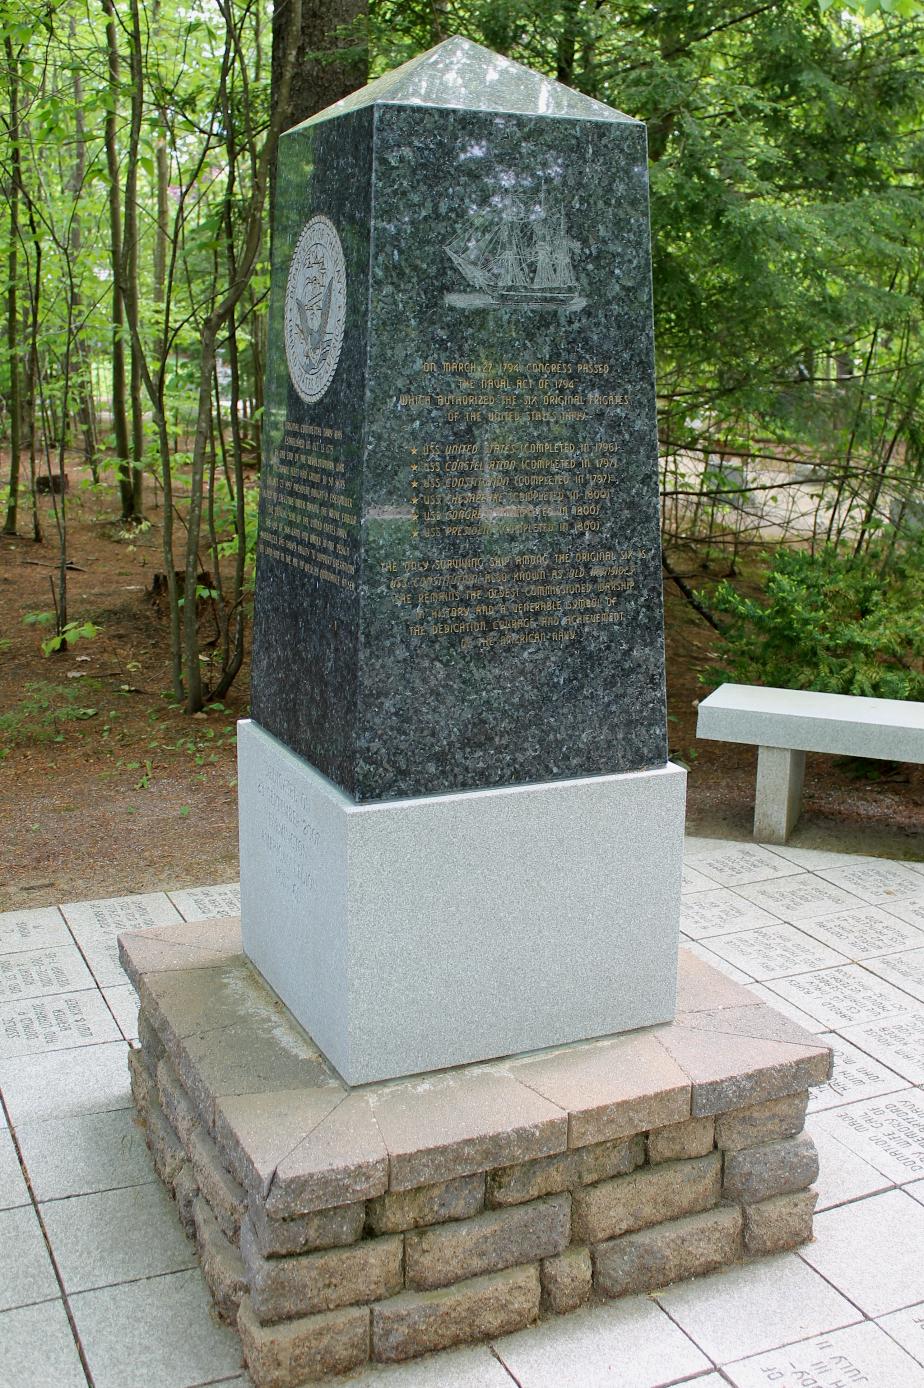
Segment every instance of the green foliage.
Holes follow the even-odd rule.
[[[67,649],[78,641],[91,639],[98,635],[101,628],[89,620],[84,622],[73,621],[66,623],[60,632],[42,642],[42,651],[44,656]]]
[[[45,681],[33,681],[26,684],[23,697],[11,708],[0,715],[0,761],[4,758],[12,747],[26,743],[59,743],[64,741],[67,727],[76,722],[82,722],[97,716],[98,708],[86,705],[87,698],[103,691],[103,684],[90,678],[79,681],[79,687]]]
[[[828,546],[816,554],[780,549],[773,555],[766,578],[766,603],[742,594],[725,579],[709,600],[714,609],[729,616],[720,653],[721,667],[709,674],[738,682],[866,696],[905,699],[924,699],[924,566],[920,547],[886,565],[884,555],[847,556]]]

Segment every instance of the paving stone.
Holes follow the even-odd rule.
[[[0,1261],[0,1311],[59,1297],[59,1287],[34,1208],[30,1205],[0,1211],[0,1247],[2,1254]]]
[[[0,1131],[0,1211],[30,1204],[31,1199],[28,1187],[23,1176],[19,1158],[10,1131],[4,1127]]]
[[[199,1270],[195,1269],[72,1295],[70,1304],[96,1388],[186,1388],[193,1384],[213,1383],[233,1376],[240,1368],[242,1348],[232,1329],[221,1325],[209,1314],[210,1299]]]
[[[857,908],[861,905],[861,898],[809,873],[802,873],[779,882],[760,882],[739,887],[739,892],[750,901],[785,921],[795,923],[825,915]]]
[[[808,1032],[790,1017],[752,997],[747,990],[743,990],[747,999],[746,1005],[691,1013],[678,1010],[675,1019],[676,1026],[680,1028],[761,1040],[786,1042],[816,1051],[825,1049],[819,1041],[817,1031]]]
[[[41,1118],[107,1111],[132,1106],[127,1066],[128,1045],[121,1039],[115,1043],[0,1061],[0,1087],[15,1124]]]
[[[511,1064],[510,1071],[520,1082],[569,1114],[568,1146],[578,1147],[624,1137],[689,1117],[689,1077],[662,1049],[657,1033],[631,1034],[611,1040],[544,1054]]]
[[[73,942],[61,915],[56,907],[0,912],[0,956],[24,950],[44,949]]]
[[[734,1388],[763,1388],[770,1383],[776,1388],[801,1388],[805,1385],[816,1385],[820,1388],[836,1388],[840,1385],[864,1385],[869,1388],[924,1388],[924,1371],[876,1325],[867,1322],[767,1352],[725,1367],[725,1372]]]
[[[772,1197],[802,1190],[813,1182],[818,1174],[817,1152],[810,1137],[805,1134],[797,1137],[726,1153],[724,1161],[723,1198],[750,1204],[766,1200]]]
[[[155,1180],[141,1125],[131,1110],[120,1110],[27,1122],[18,1126],[17,1135],[35,1195],[38,1201],[55,1200],[75,1195],[143,1184]]]
[[[425,1080],[394,1084],[373,1091],[374,1119],[384,1141],[390,1164],[390,1188],[397,1191],[444,1181],[485,1169],[551,1155],[567,1148],[567,1116],[561,1107],[543,1097],[529,1078],[520,1083],[513,1066],[510,1073],[489,1069],[431,1076]]]
[[[139,1045],[150,1066],[155,1070],[159,1061],[165,1054],[164,1045],[147,1015],[140,1009],[137,1024]]]
[[[678,965],[677,1010],[684,1013],[706,1012],[711,1013],[727,1008],[739,1008],[754,1002],[744,987],[729,976],[728,965],[710,950],[702,949],[697,943],[691,943],[679,949]]]
[[[187,1163],[186,1151],[154,1098],[151,1097],[144,1120],[148,1145],[156,1172],[162,1182],[169,1188],[180,1171]]]
[[[329,1114],[343,1101],[346,1091],[341,1086],[326,1085],[321,1088],[230,1096],[219,1099],[215,1106],[215,1141],[234,1175],[256,1199],[265,1199],[273,1182],[279,1163],[303,1143]],[[383,1150],[379,1142],[374,1148],[374,1157],[380,1158]]]
[[[778,994],[773,992],[764,984],[752,981],[746,985],[749,993],[767,1006],[794,1021],[813,1036],[825,1030],[824,1025]]]
[[[240,886],[238,881],[221,885],[172,890],[168,894],[172,903],[188,923],[210,918],[226,916],[240,917]]]
[[[672,1220],[598,1244],[592,1249],[595,1289],[605,1295],[615,1297],[656,1290],[680,1279],[701,1275],[734,1262],[740,1257],[742,1238],[742,1213],[737,1207],[723,1206],[718,1208]]]
[[[819,1156],[819,1175],[814,1183],[818,1193],[817,1210],[827,1209],[890,1188],[894,1183],[838,1140],[810,1116],[808,1126]]]
[[[245,965],[242,949],[240,922],[238,917],[224,916],[152,929],[132,929],[124,931],[118,938],[119,962],[127,977],[140,992],[140,978],[149,973],[187,971],[232,964]]]
[[[245,1297],[241,1304],[237,1324],[243,1345],[245,1357],[255,1388],[296,1388],[305,1383],[333,1374],[345,1373],[364,1364],[369,1357],[370,1315],[368,1308],[353,1307],[302,1318],[284,1325],[263,1326],[255,1319],[249,1299]]]
[[[921,891],[921,881],[916,873],[904,865],[886,860],[859,862],[855,860],[841,866],[817,869],[818,875],[827,881],[848,890],[865,901],[875,904],[887,904],[898,898],[913,896]]]
[[[876,1061],[834,1031],[823,1035],[819,1038],[833,1049],[834,1065],[832,1077],[826,1084],[814,1087],[810,1093],[808,1105],[809,1113],[825,1110],[846,1103],[874,1097],[908,1087],[907,1081]]]
[[[576,1149],[580,1158],[579,1177],[582,1184],[591,1184],[625,1174],[642,1165],[646,1159],[645,1133],[639,1133],[632,1137],[593,1144]]]
[[[279,1162],[266,1201],[267,1213],[275,1218],[292,1217],[345,1203],[374,1198],[383,1193],[388,1185],[389,1161],[385,1139],[369,1096],[362,1093],[352,1093],[334,1108],[293,1151]]]
[[[721,1157],[717,1152],[689,1161],[667,1163],[575,1191],[572,1198],[572,1229],[575,1242],[593,1244],[653,1224],[710,1208],[718,1202],[721,1185]]]
[[[121,1035],[101,995],[95,989],[0,1004],[0,1060],[84,1046],[119,1039]]]
[[[904,992],[871,974],[863,965],[847,965],[841,967],[775,980],[768,984],[772,991],[789,1000],[818,1020],[827,1028],[839,1030],[852,1025],[922,1010],[921,1005]]]
[[[812,1220],[818,1193],[812,1189],[770,1198],[759,1203],[747,1205],[744,1210],[744,1242],[746,1252],[752,1256],[764,1256],[789,1250],[809,1241],[812,1236]]]
[[[865,967],[871,972],[900,988],[920,1001],[924,1000],[924,948],[893,953],[879,958],[867,960]]]
[[[429,1351],[453,1346],[466,1341],[488,1339],[518,1330],[536,1320],[539,1312],[540,1288],[538,1267],[528,1266],[490,1274],[439,1291],[403,1293],[372,1307],[372,1358],[378,1361],[390,1362],[411,1358]]]
[[[146,1123],[152,1107],[158,1107],[156,1081],[144,1052],[137,1048],[130,1047],[127,1054],[128,1070],[132,1096],[135,1108],[140,1118]]]
[[[891,901],[888,905],[889,914],[924,930],[924,882],[921,882],[918,894]]]
[[[248,1209],[258,1251],[264,1256],[288,1255],[348,1245],[355,1242],[361,1237],[366,1217],[366,1205],[360,1202],[318,1211],[300,1217],[279,1220],[268,1217],[261,1201],[251,1198]],[[397,1232],[396,1230],[375,1227],[373,1233]]]
[[[42,1205],[42,1215],[67,1293],[71,1293],[185,1269],[195,1265],[195,1250],[180,1228],[172,1200],[159,1183],[155,1183],[56,1200]]]
[[[458,1350],[445,1350],[403,1363],[368,1367],[357,1381],[363,1388],[512,1388],[513,1380],[486,1345]]]
[[[879,1325],[888,1335],[911,1354],[918,1364],[924,1368],[924,1302],[880,1318]]]
[[[533,1262],[563,1252],[570,1242],[571,1199],[566,1193],[496,1211],[489,1211],[470,1219],[407,1233],[405,1240],[405,1279],[407,1287],[414,1290],[434,1289],[505,1268]]]
[[[481,1172],[472,1175],[407,1191],[391,1191],[368,1202],[366,1216],[369,1229],[375,1234],[394,1233],[443,1223],[447,1221],[468,1219],[482,1211],[485,1205],[485,1176]],[[538,1162],[490,1173],[490,1180],[498,1176],[505,1191],[511,1188],[509,1183],[504,1187],[503,1172],[520,1173],[527,1167],[540,1166]],[[497,1204],[516,1203],[506,1199],[497,1199]],[[532,1187],[536,1182],[527,1179],[525,1183]],[[535,1195],[523,1195],[522,1199],[533,1199]],[[537,1190],[536,1195],[548,1193],[544,1190]],[[555,1162],[558,1158],[540,1159]]]
[[[709,1032],[688,1027],[673,1026],[658,1030],[659,1041],[690,1077],[693,1083],[691,1104],[693,1116],[724,1112],[801,1091],[828,1078],[830,1067],[830,1052],[813,1039],[811,1045],[736,1035],[730,1032]]]
[[[86,1380],[62,1301],[54,1300],[0,1312],[0,1345],[2,1349],[2,1362],[0,1366],[0,1383],[5,1388],[25,1388],[29,1385],[52,1385],[56,1388],[86,1388]]]
[[[824,1276],[868,1316],[876,1317],[924,1299],[924,1259],[920,1256],[924,1242],[924,1207],[902,1191],[893,1190],[819,1213],[815,1220],[816,1241],[802,1250],[801,1256]]]
[[[860,1317],[858,1310],[803,1261],[805,1250],[800,1253],[785,1253],[742,1265],[687,1282],[680,1282],[657,1294],[657,1298],[673,1319],[715,1363],[724,1364],[800,1339],[856,1322]]]
[[[121,985],[106,988],[101,991],[126,1041],[138,1041],[138,1024],[139,1002],[137,994],[131,984],[126,983]]]
[[[803,1129],[809,1094],[802,1092],[720,1115],[716,1120],[716,1146],[728,1152],[794,1136]]]
[[[730,889],[716,888],[711,882],[706,882],[711,890],[698,892],[694,895],[681,897],[680,930],[693,941],[727,933],[776,924],[779,919]]]
[[[747,930],[710,939],[710,947],[714,952],[758,981],[846,964],[850,961],[842,954],[812,938],[792,925],[778,923],[755,930]]]
[[[543,1311],[552,1314],[563,1314],[573,1311],[589,1299],[592,1291],[592,1266],[590,1249],[571,1246],[556,1256],[543,1259],[540,1264],[541,1306]]]
[[[650,1132],[647,1139],[647,1160],[653,1165],[668,1161],[687,1159],[707,1155],[715,1146],[715,1121],[712,1116],[688,1119]]]
[[[737,968],[709,948],[705,942],[696,940],[688,940],[685,936],[681,936],[681,955],[686,954],[693,956],[705,965],[718,972],[727,979],[741,985],[746,985],[753,981],[750,975]]]
[[[403,1239],[395,1235],[368,1239],[351,1246],[290,1257],[262,1258],[252,1228],[246,1219],[241,1230],[241,1250],[250,1289],[250,1303],[254,1314],[263,1324],[379,1300],[392,1296],[401,1290],[403,1279]]]
[[[771,849],[774,853],[795,864],[803,870],[814,872],[822,868],[839,866],[850,861],[852,855],[828,850],[809,849],[788,844],[784,845],[773,845]]]
[[[518,1383],[525,1388],[618,1388],[659,1388],[663,1384],[677,1382],[710,1367],[708,1360],[656,1304],[646,1298],[632,1298],[613,1305],[587,1307],[562,1320],[554,1320],[497,1342],[495,1351]],[[701,1381],[696,1378],[696,1388],[701,1388]]]
[[[525,1163],[498,1168],[487,1174],[487,1204],[492,1207],[515,1205],[569,1189],[581,1181],[581,1149]],[[624,1151],[628,1144],[620,1143]]]
[[[239,1250],[230,1242],[222,1231],[207,1202],[201,1195],[193,1200],[193,1216],[200,1267],[221,1318],[234,1324],[242,1298],[247,1294],[247,1280],[243,1262]]]
[[[688,840],[685,853],[690,866],[723,887],[737,887],[746,883],[762,882],[795,874],[800,870],[786,859],[766,848],[753,844],[713,840],[710,844],[703,840],[698,843]]]
[[[858,909],[810,919],[802,923],[801,929],[816,939],[856,961],[872,958],[899,950],[924,946],[924,930],[899,919],[891,910],[887,912],[874,906],[867,906]]]
[[[905,1182],[924,1176],[924,1094],[913,1088],[887,1096],[846,1105],[817,1116],[814,1126],[828,1132],[840,1142],[894,1182]]]
[[[191,1135],[188,1152],[201,1193],[207,1200],[221,1228],[228,1238],[236,1240],[247,1211],[247,1195],[243,1188],[224,1168],[217,1147],[200,1127]]]

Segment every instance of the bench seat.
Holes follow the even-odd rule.
[[[754,828],[755,838],[762,842],[785,843],[799,815],[806,751],[924,764],[924,703],[733,684],[723,684],[698,705],[697,737],[755,745],[759,747]]]

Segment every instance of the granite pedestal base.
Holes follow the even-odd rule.
[[[224,919],[122,935],[119,955],[140,996],[139,1048],[129,1052],[133,1092],[159,1174],[176,1198],[179,1216],[198,1246],[202,1269],[220,1315],[237,1326],[255,1388],[290,1388],[377,1361],[398,1361],[458,1344],[490,1339],[598,1298],[643,1292],[738,1261],[796,1246],[811,1237],[817,1155],[802,1130],[808,1087],[830,1077],[830,1052],[817,1039],[693,956],[681,952],[677,1017],[673,1024],[404,1081],[348,1088],[242,954],[238,920]]]
[[[679,767],[456,794],[358,804],[258,725],[246,720],[239,725],[241,903],[244,951],[348,1083],[356,1084],[417,1073],[633,1029],[668,1020],[674,1015],[686,774]]]

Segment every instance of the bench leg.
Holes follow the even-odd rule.
[[[800,814],[805,762],[805,752],[782,748],[759,746],[754,821],[754,837],[756,841],[784,845]]]

